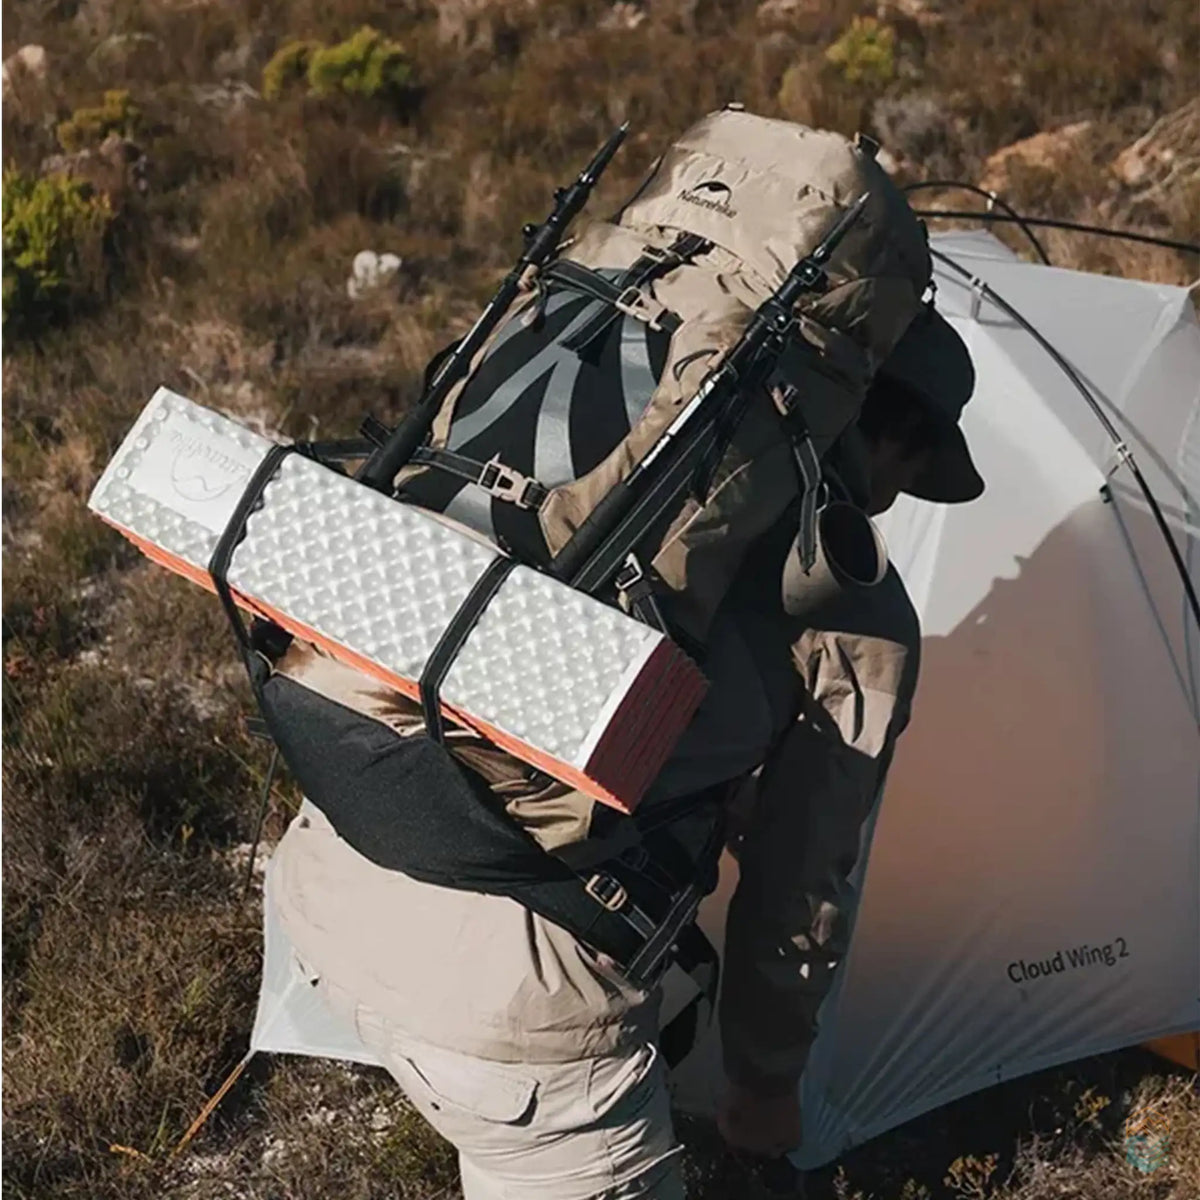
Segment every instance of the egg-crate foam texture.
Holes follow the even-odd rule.
[[[446,717],[474,730],[530,764],[616,808],[631,811],[666,760],[703,695],[706,683],[695,665],[663,634],[535,569],[519,565],[510,572],[468,636],[439,690]],[[471,588],[499,551],[479,536],[439,516],[395,501],[300,454],[287,455],[252,513],[226,575],[238,605],[322,646],[335,656],[415,699],[423,666]],[[252,474],[272,443],[267,439],[164,388],[156,392],[96,485],[88,505],[157,562],[211,589],[207,563]]]

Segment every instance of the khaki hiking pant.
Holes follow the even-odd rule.
[[[665,1067],[654,1044],[643,1043],[620,1055],[560,1063],[506,1063],[464,1055],[414,1039],[330,981],[321,978],[317,988],[329,1007],[354,1023],[362,1042],[376,1053],[421,1115],[458,1150],[465,1200],[686,1200],[670,1113]]]

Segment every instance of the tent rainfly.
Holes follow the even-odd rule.
[[[1200,518],[1200,330],[1188,290],[1025,263],[988,233],[935,235],[933,248],[966,269],[967,278],[938,262],[937,303],[970,345],[979,381],[964,427],[988,490],[971,506],[945,508],[904,497],[880,524],[924,623],[923,662],[913,724],[904,736],[858,878],[863,898],[849,953],[820,1014],[820,1030],[801,1086],[807,1140],[793,1161],[810,1169],[927,1110],[998,1082],[1081,1057],[1200,1028],[1200,637],[1163,537],[1099,420],[1045,349],[988,297],[984,282],[1032,323],[1078,372],[1118,428],[1142,468],[1193,579]],[[320,1005],[300,975],[267,900],[263,981],[250,1049],[374,1062],[370,1053]],[[718,1036],[711,1025],[672,1077],[676,1103],[691,1112],[712,1112],[720,1083]],[[729,860],[702,919],[718,945],[737,869]],[[666,1008],[687,999],[671,978]]]

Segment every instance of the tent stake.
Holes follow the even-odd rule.
[[[252,1047],[232,1070],[213,1096],[208,1101],[168,1156],[173,1159],[182,1152],[203,1126],[224,1097],[238,1080],[256,1052]]]

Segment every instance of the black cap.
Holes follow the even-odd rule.
[[[910,325],[878,373],[883,379],[898,382],[929,415],[936,435],[930,462],[907,491],[916,497],[947,504],[976,499],[984,491],[984,482],[974,464],[958,422],[975,386],[975,373],[969,352],[961,337],[929,303]]]

